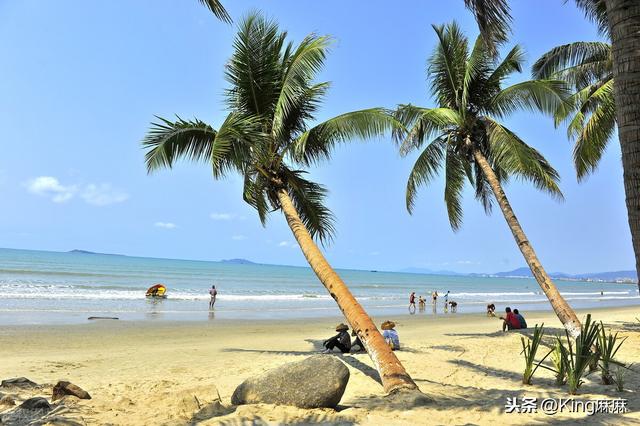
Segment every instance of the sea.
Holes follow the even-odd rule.
[[[176,321],[303,319],[341,316],[340,310],[311,270],[304,267],[148,258],[86,253],[0,249],[0,325],[29,325],[83,323],[91,316],[117,317],[121,320]],[[337,271],[370,315],[383,316],[408,314],[408,297],[413,291],[427,299],[426,310],[417,309],[415,315],[444,315],[444,294],[449,291],[449,299],[458,302],[457,313],[485,312],[487,304],[494,303],[499,311],[510,305],[524,313],[535,310],[551,310],[550,305],[535,280],[527,278],[452,276],[342,269]],[[557,287],[574,309],[640,305],[637,285],[629,284],[573,281],[556,281]],[[146,289],[157,283],[163,283],[167,289],[167,299],[151,300],[145,297]],[[213,283],[218,288],[218,297],[214,310],[210,312],[208,291]],[[431,304],[430,295],[435,290],[440,296],[435,307]]]

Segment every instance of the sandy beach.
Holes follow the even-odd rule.
[[[522,368],[520,334],[498,332],[500,320],[477,314],[449,314],[436,317],[408,316],[395,318],[403,347],[398,356],[425,394],[434,399],[429,406],[404,409],[388,405],[367,354],[338,355],[348,366],[351,376],[338,410],[304,410],[292,407],[261,405],[232,407],[229,399],[236,386],[245,379],[288,362],[302,359],[319,351],[322,340],[331,335],[335,324],[341,319],[242,322],[220,321],[171,323],[104,321],[81,325],[32,327],[22,326],[3,327],[0,332],[0,378],[25,377],[45,386],[34,392],[18,393],[19,399],[40,395],[50,398],[51,386],[59,380],[70,380],[93,395],[91,401],[68,398],[62,418],[84,424],[142,425],[217,424],[461,424],[543,424],[561,422],[572,424],[578,420],[587,424],[640,424],[640,377],[633,371],[627,375],[626,392],[618,393],[614,386],[602,386],[597,372],[588,377],[575,399],[585,400],[625,398],[629,412],[625,414],[582,414],[505,413],[506,397],[570,398],[565,388],[554,386],[552,373],[541,369],[535,375],[531,386],[521,385]],[[619,360],[635,362],[640,354],[640,323],[636,322],[637,308],[592,310],[594,317],[628,337],[619,354]],[[528,315],[529,325],[544,322],[549,333],[560,331],[560,323],[551,312]],[[219,398],[225,408],[207,409],[207,405]]]

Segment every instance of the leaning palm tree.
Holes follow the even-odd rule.
[[[610,44],[603,42],[575,42],[554,48],[542,55],[533,66],[532,71],[533,77],[537,79],[556,79],[565,81],[575,92],[569,97],[568,102],[564,104],[555,112],[554,117],[556,126],[563,122],[568,122],[567,132],[569,139],[575,139],[573,155],[578,179],[582,180],[589,174],[596,170],[605,148],[614,135],[616,122],[615,113],[615,105],[613,89],[614,85]]]
[[[597,24],[601,33],[610,35],[612,51],[613,76],[615,80],[614,97],[616,108],[616,120],[622,156],[623,174],[629,225],[635,254],[637,275],[640,279],[640,133],[638,129],[640,125],[640,63],[640,29],[640,2],[636,0],[575,0],[576,5],[585,12],[586,17]],[[484,38],[494,44],[503,42],[504,34],[508,34],[511,18],[507,0],[465,0],[466,6],[474,13]],[[640,280],[638,284],[640,290]]]
[[[380,135],[397,127],[397,122],[388,111],[378,108],[349,112],[313,126],[309,126],[329,87],[329,83],[312,81],[324,64],[330,39],[310,34],[298,46],[286,41],[287,33],[258,13],[252,13],[242,21],[234,43],[234,52],[226,67],[226,77],[230,87],[225,91],[229,113],[218,129],[200,120],[168,120],[159,118],[159,122],[153,123],[143,143],[146,153],[146,164],[149,172],[172,167],[179,158],[209,163],[215,179],[220,179],[235,171],[244,178],[243,199],[255,209],[263,225],[271,211],[281,211],[311,268],[336,302],[363,343],[380,375],[385,391],[389,393],[417,388],[370,318],[326,259],[313,239],[325,243],[331,240],[334,232],[333,216],[324,204],[325,188],[307,178],[304,168],[329,158],[334,145],[352,138],[367,138]]]
[[[408,133],[394,132],[395,137],[401,142],[401,153],[406,154],[426,145],[417,159],[409,176],[406,191],[406,204],[408,211],[412,212],[418,187],[431,181],[440,170],[444,167],[445,181],[444,198],[452,228],[457,231],[462,222],[461,196],[467,179],[475,190],[475,195],[487,212],[491,211],[493,201],[490,194],[496,199],[518,246],[537,281],[546,295],[560,320],[573,336],[579,334],[581,325],[574,312],[561,295],[544,269],[513,211],[502,187],[503,183],[511,176],[528,181],[558,198],[562,197],[558,184],[558,174],[539,152],[528,145],[500,121],[510,114],[522,108],[554,112],[563,101],[565,84],[551,79],[527,81],[503,88],[504,81],[516,71],[520,72],[524,61],[522,49],[516,45],[501,62],[491,52],[482,38],[478,37],[473,47],[469,49],[468,40],[455,23],[446,26],[434,26],[439,42],[429,62],[429,76],[432,92],[439,105],[433,109],[407,105],[398,106],[397,117],[409,128]]]

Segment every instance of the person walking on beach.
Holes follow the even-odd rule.
[[[215,285],[212,285],[212,287],[209,291],[210,297],[211,297],[209,305],[209,309],[212,310],[214,307],[216,301],[217,295],[217,291]]]
[[[414,313],[416,308],[415,301],[415,292],[411,292],[409,299],[409,310],[411,313],[412,309]]]
[[[438,303],[437,302],[438,295],[437,291],[433,291],[435,292],[432,292],[432,302],[434,306]]]

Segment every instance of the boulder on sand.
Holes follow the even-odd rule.
[[[17,377],[19,378],[5,379],[0,383],[0,387],[6,388],[10,387],[31,388],[38,387],[38,384],[24,377]]]
[[[27,410],[44,410],[48,411],[51,410],[51,406],[45,398],[39,397],[36,397],[25,400],[19,407],[19,408]]]
[[[60,381],[53,387],[52,400],[55,401],[67,395],[75,396],[81,399],[91,399],[91,397],[88,392],[87,392],[78,386],[71,383],[67,381]]]
[[[235,405],[258,403],[288,405],[303,408],[336,408],[344,392],[350,376],[348,368],[334,356],[328,355],[315,355],[304,360],[286,364],[280,367],[266,372],[259,376],[247,379],[237,387],[232,396],[231,402]]]

